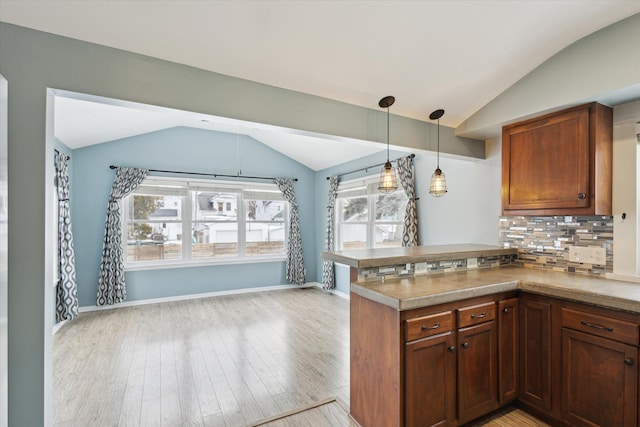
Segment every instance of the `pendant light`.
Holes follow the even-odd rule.
[[[434,197],[442,197],[447,193],[447,189],[445,175],[442,171],[439,166],[439,120],[444,114],[444,109],[438,109],[431,113],[429,117],[432,120],[438,120],[437,127],[437,167],[431,177],[429,194],[430,194]]]
[[[394,191],[398,188],[396,172],[389,160],[389,107],[394,104],[395,100],[394,96],[386,96],[379,101],[379,107],[387,109],[387,160],[382,169],[380,175],[378,190],[383,193],[390,193]]]

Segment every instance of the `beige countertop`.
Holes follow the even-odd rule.
[[[332,261],[358,268],[375,267],[421,262],[429,262],[467,258],[492,256],[518,253],[517,249],[498,246],[477,244],[455,244],[453,245],[443,245],[385,248],[324,252],[320,255],[323,259]]]
[[[590,276],[513,266],[496,268],[471,270],[433,275],[428,275],[397,279],[388,279],[383,282],[357,282],[351,284],[351,291],[357,294],[401,311],[429,306],[517,289],[528,292],[578,301],[640,314],[640,284]]]

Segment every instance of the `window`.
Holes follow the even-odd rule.
[[[340,183],[337,196],[336,215],[336,246],[338,250],[344,250],[389,247],[401,247],[405,208],[407,203],[407,198],[402,188],[390,194],[380,193],[377,189],[377,176]]]
[[[218,263],[264,259],[284,258],[286,231],[285,224],[288,206],[275,184],[236,183],[167,179],[151,177],[146,179],[134,192],[123,200],[125,225],[124,229],[126,245],[126,266],[133,267],[185,264]]]

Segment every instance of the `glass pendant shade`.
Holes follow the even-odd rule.
[[[445,175],[438,167],[431,176],[430,187],[429,193],[435,197],[440,197],[444,196],[447,192],[446,180]]]
[[[390,193],[398,189],[396,172],[389,161],[387,161],[381,170],[378,189],[381,192],[386,193]]]
[[[382,169],[380,175],[378,190],[383,193],[390,193],[398,189],[396,172],[389,160],[389,107],[395,102],[395,98],[392,96],[386,96],[379,101],[379,107],[387,109],[387,160]]]
[[[439,131],[440,127],[439,120],[444,114],[444,109],[438,109],[431,113],[429,117],[432,120],[438,120],[437,127],[437,166],[434,172],[431,177],[429,194],[434,197],[440,197],[444,196],[447,192],[447,188],[445,175],[442,171],[439,166],[439,148],[440,144],[439,139]]]

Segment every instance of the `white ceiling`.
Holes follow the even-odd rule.
[[[271,85],[308,93],[374,109],[381,97],[392,93],[396,98],[392,113],[426,121],[430,112],[441,107],[447,111],[440,123],[454,127],[557,52],[586,35],[640,11],[640,0],[530,0],[332,1],[228,0],[206,1],[176,0],[156,1],[66,0],[0,0],[0,20],[53,33],[134,52]],[[297,159],[310,149],[306,144],[295,144],[288,154]],[[150,116],[142,121],[151,128],[159,120]],[[121,116],[117,123],[130,126]],[[116,129],[124,135],[133,129]],[[75,120],[80,127],[86,121]],[[281,143],[276,149],[286,150]],[[269,145],[267,136],[261,140]]]

